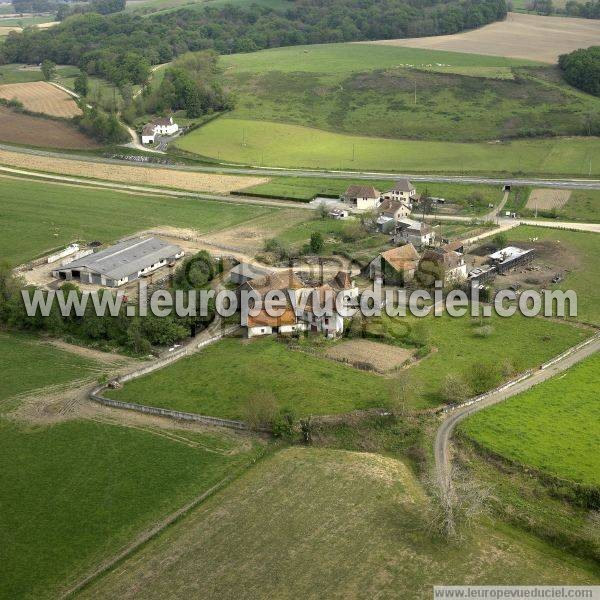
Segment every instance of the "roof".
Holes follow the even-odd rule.
[[[172,117],[159,117],[161,118],[154,119],[151,124],[158,125],[163,125],[161,126],[169,125],[173,124]]]
[[[459,240],[455,240],[455,241],[447,243],[442,246],[443,249],[449,251],[458,251],[459,249],[464,247],[464,241]]]
[[[313,300],[317,300],[318,304],[318,309],[324,312],[329,312],[330,309],[335,311],[336,305],[336,292],[332,286],[328,284],[326,284],[313,288],[306,299],[305,308],[306,311],[313,311]]]
[[[247,263],[242,262],[237,265],[231,269],[230,273],[239,275],[248,279],[255,279],[270,273],[268,269],[257,266]]]
[[[267,313],[266,309],[262,308],[256,316],[248,315],[247,320],[247,327],[254,327],[261,326],[278,327],[284,325],[292,325],[297,322],[296,315],[292,307],[288,305],[284,310],[282,316],[272,316]]]
[[[144,135],[154,135],[155,131],[155,127],[153,123],[148,123],[143,126],[142,133]]]
[[[419,256],[414,246],[410,243],[405,245],[394,248],[380,254],[381,258],[390,264],[394,269],[398,271],[415,268],[419,258]]]
[[[354,198],[379,198],[381,193],[372,186],[354,185],[350,185],[344,194],[345,197]]]
[[[265,294],[271,290],[301,289],[306,287],[304,284],[292,270],[287,270],[275,273],[269,273],[260,277],[248,281],[247,284],[260,294]]]
[[[394,213],[401,208],[408,206],[403,202],[399,200],[393,199],[386,199],[381,203],[379,207],[379,211],[383,213]]]
[[[510,246],[505,248],[494,253],[489,255],[489,257],[492,261],[503,262],[516,259],[534,251],[530,249],[526,249]]]
[[[399,220],[398,219],[398,223],[397,227],[400,229],[406,229],[414,227],[419,225],[419,222],[408,218],[403,218]]]
[[[95,253],[69,263],[68,270],[79,269],[86,269],[92,272],[103,274],[108,278],[118,280],[144,269],[160,261],[175,256],[183,251],[179,246],[166,242],[156,237],[137,238],[121,242]]]
[[[452,269],[462,264],[462,256],[460,253],[453,251],[446,251],[442,249],[426,250],[420,260],[434,262],[442,265],[447,269]]]
[[[408,178],[399,178],[395,183],[393,189],[398,191],[409,192],[415,190],[414,186],[412,184]]]

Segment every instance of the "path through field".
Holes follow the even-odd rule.
[[[580,48],[585,48],[600,43],[600,20],[559,17],[551,17],[517,13],[509,13],[505,21],[496,22],[478,29],[456,34],[418,38],[387,40],[381,40],[373,42],[361,42],[445,51],[449,51],[527,59],[550,63],[556,63],[559,55]]]

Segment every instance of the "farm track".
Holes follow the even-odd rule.
[[[514,384],[505,386],[485,396],[480,400],[471,404],[464,404],[446,413],[437,431],[434,443],[434,455],[437,481],[443,494],[452,494],[452,484],[451,453],[450,444],[453,431],[458,424],[468,417],[488,407],[492,406],[529,389],[555,376],[592,355],[600,350],[600,334],[597,334],[586,342],[575,347],[556,358],[555,362],[551,361],[527,377],[514,380]]]

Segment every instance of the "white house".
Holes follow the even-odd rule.
[[[401,178],[395,182],[394,186],[388,191],[383,194],[383,197],[387,199],[402,200],[410,204],[414,201],[418,199],[417,193],[415,188],[408,178]]]
[[[142,144],[149,144],[154,143],[156,135],[172,135],[178,131],[179,127],[177,123],[174,123],[172,117],[163,117],[155,120],[145,125],[142,130]]]
[[[378,206],[379,216],[377,223],[378,229],[382,232],[386,233],[395,228],[396,224],[401,218],[409,216],[411,211],[411,207],[407,201],[394,199],[386,199]]]
[[[394,236],[394,243],[399,244],[405,244],[410,243],[419,249],[425,246],[433,245],[435,238],[435,231],[426,223],[404,218],[398,222]]]
[[[373,210],[379,206],[381,193],[372,186],[351,185],[341,197],[342,201],[348,204],[353,208],[359,211]]]

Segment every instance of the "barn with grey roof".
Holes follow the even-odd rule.
[[[184,251],[177,245],[169,243],[156,237],[138,238],[124,241],[69,263],[54,271],[53,275],[58,279],[67,280],[77,280],[83,283],[95,284],[110,287],[118,287],[148,274],[166,265],[173,263],[184,255]]]

